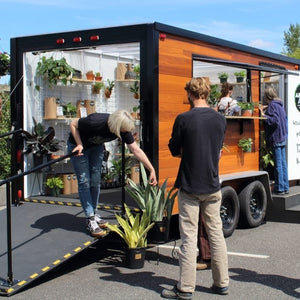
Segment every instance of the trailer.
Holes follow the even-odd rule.
[[[118,109],[127,109],[135,119],[135,137],[154,165],[160,183],[168,177],[168,186],[173,187],[180,161],[170,155],[168,145],[174,121],[177,115],[190,109],[184,87],[191,77],[203,76],[208,78],[217,93],[221,88],[220,78],[222,73],[227,73],[228,81],[234,85],[233,97],[245,105],[254,106],[251,115],[226,116],[227,126],[224,144],[227,149],[223,151],[220,163],[220,177],[223,196],[221,210],[224,235],[228,238],[233,232],[238,224],[253,227],[258,226],[266,221],[268,208],[273,205],[272,184],[272,171],[267,170],[262,163],[263,135],[263,119],[259,114],[257,104],[264,101],[262,96],[266,87],[271,86],[277,90],[290,116],[289,120],[290,130],[288,149],[289,178],[291,186],[297,186],[299,178],[299,170],[294,168],[300,163],[299,138],[299,98],[300,90],[299,70],[300,60],[250,47],[160,23],[153,23],[74,31],[13,38],[11,42],[11,105],[13,128],[31,132],[37,122],[45,127],[54,129],[56,138],[63,142],[67,140],[70,121],[74,117],[81,117],[94,112],[111,113]],[[66,159],[49,169],[30,174],[12,182],[12,203],[27,203],[39,197],[47,199],[49,191],[45,188],[44,181],[50,176],[59,176],[64,179],[65,186],[61,198],[67,198],[76,195],[76,180],[70,161]],[[26,143],[20,135],[12,140],[12,175],[31,169],[35,166],[34,154],[26,152]],[[122,187],[115,177],[113,183],[109,182],[112,167],[120,163],[121,151],[118,141],[106,143],[106,148],[109,154],[101,184],[106,193]],[[52,60],[65,62],[74,69],[71,75],[55,78],[52,82],[39,71],[39,64]],[[243,152],[238,143],[242,137],[251,138],[253,142],[251,152]],[[134,162],[131,166],[131,177],[139,183],[139,168]],[[65,146],[51,158],[61,157],[68,153]],[[247,75],[241,82],[236,79],[238,72]],[[114,85],[109,95],[105,92],[106,88],[112,81]],[[178,213],[178,208],[176,202],[173,211],[175,217]],[[100,84],[100,93],[95,93],[95,87]],[[102,78],[89,77],[89,72]],[[120,193],[119,205],[125,196]],[[217,97],[210,99],[213,107]],[[69,116],[71,109],[76,115]]]

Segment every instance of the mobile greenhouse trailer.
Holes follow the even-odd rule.
[[[169,154],[168,145],[174,119],[178,114],[189,109],[184,88],[186,82],[193,76],[206,76],[218,92],[220,88],[219,75],[226,72],[229,76],[228,80],[235,86],[233,97],[242,103],[250,105],[262,102],[262,94],[266,86],[274,86],[286,105],[295,101],[289,86],[289,78],[296,77],[298,81],[299,60],[159,23],[135,25],[56,33],[15,38],[11,40],[11,52],[12,68],[11,73],[12,105],[12,120],[15,129],[21,128],[30,132],[34,126],[33,119],[47,127],[53,127],[58,140],[66,141],[69,131],[70,118],[64,111],[65,106],[72,105],[76,107],[76,117],[85,115],[95,111],[111,113],[117,109],[125,109],[136,114],[136,136],[142,147],[152,161],[161,183],[167,177],[169,186],[173,186],[180,161]],[[263,124],[256,107],[251,116],[227,116],[227,130],[225,140],[226,152],[224,149],[220,164],[223,198],[221,213],[226,237],[231,235],[239,220],[250,226],[258,226],[265,218],[267,207],[272,198],[268,171],[263,171],[260,153],[263,145],[261,135]],[[51,86],[44,77],[36,72],[39,63],[52,57],[56,60],[64,59],[74,69],[72,83],[60,78]],[[38,174],[32,174],[13,182],[12,195],[13,201],[28,199],[32,196],[46,194],[42,185],[46,171]],[[24,150],[24,140],[18,137],[13,145],[12,152],[12,173],[16,174],[22,170],[32,168],[34,164],[33,155],[20,155]],[[93,93],[92,88],[96,79],[88,80],[86,72],[91,71],[100,73],[104,84],[113,81],[115,85],[109,99],[105,96],[104,87],[99,95]],[[73,170],[68,160],[54,166],[48,173],[64,176],[72,176]],[[115,141],[106,145],[110,155],[107,168],[118,158],[119,146]],[[242,152],[237,143],[243,137],[250,137],[253,142],[251,153]],[[236,82],[234,73],[246,73],[245,79],[241,82]],[[66,155],[66,147],[55,154]],[[138,90],[139,96],[134,97],[134,84]],[[289,179],[297,181],[297,175],[292,175]],[[296,158],[289,159],[289,163],[293,165]],[[136,66],[139,70],[138,74],[132,71]],[[293,147],[297,144],[293,138]],[[175,205],[174,214],[178,211]],[[65,193],[71,193],[66,189]]]

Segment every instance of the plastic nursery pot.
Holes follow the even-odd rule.
[[[131,269],[139,269],[144,267],[146,250],[145,248],[126,248],[126,266]]]

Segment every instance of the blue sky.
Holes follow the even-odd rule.
[[[277,53],[282,52],[284,45],[284,31],[288,31],[290,24],[300,23],[299,12],[299,0],[215,0],[153,0],[149,1],[137,0],[112,0],[106,1],[94,0],[0,0],[0,52],[10,52],[10,38],[24,36],[105,27],[153,22],[159,22],[231,41]],[[7,80],[6,76],[1,78],[0,83]]]

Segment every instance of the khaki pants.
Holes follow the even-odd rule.
[[[199,210],[200,208],[206,223],[206,228],[209,240],[212,255],[211,264],[213,283],[216,286],[221,287],[225,287],[229,285],[228,266],[227,249],[222,230],[222,222],[220,217],[221,191],[212,194],[198,195],[188,194],[181,190],[180,190],[178,195],[179,209],[179,224],[182,243],[179,253],[180,274],[180,278],[177,285],[178,289],[184,292],[194,292],[196,280],[196,268],[197,244]]]

